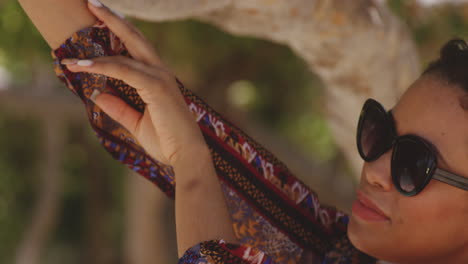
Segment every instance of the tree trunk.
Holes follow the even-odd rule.
[[[125,263],[132,264],[171,263],[177,262],[177,256],[175,234],[175,224],[173,202],[163,193],[141,176],[129,170],[126,187],[126,213],[125,248]]]
[[[87,156],[87,166],[86,175],[82,175],[85,179],[84,208],[84,241],[85,241],[83,258],[85,263],[92,264],[108,264],[115,263],[116,259],[116,254],[115,250],[112,246],[112,240],[111,229],[108,227],[111,220],[110,214],[112,189],[111,186],[112,178],[102,166],[102,159],[96,158],[96,152],[92,149],[99,146],[92,145],[84,130],[78,138],[79,142],[90,152]]]
[[[64,150],[66,134],[64,123],[64,117],[68,111],[56,111],[61,104],[52,104],[47,107],[43,106],[41,99],[48,100],[52,97],[52,86],[51,78],[46,77],[48,74],[47,68],[38,61],[34,61],[35,66],[31,68],[36,70],[33,72],[34,84],[37,87],[32,87],[34,92],[22,95],[4,92],[0,94],[0,101],[5,108],[13,110],[17,113],[29,115],[35,115],[42,123],[42,129],[41,138],[43,155],[40,156],[40,164],[39,171],[40,183],[38,193],[37,201],[34,207],[30,223],[25,229],[23,237],[19,243],[16,251],[15,264],[32,264],[41,263],[42,252],[56,224],[61,202],[61,198],[63,190],[63,182],[62,159],[64,156]]]
[[[32,215],[30,224],[26,227],[24,237],[17,248],[15,264],[32,264],[41,263],[41,253],[55,225],[59,209],[60,201],[63,185],[63,181],[61,165],[61,157],[63,157],[63,150],[65,133],[60,120],[51,116],[43,117],[43,129],[42,138],[44,154],[41,163],[40,175],[41,179],[39,189],[37,202]]]
[[[326,87],[324,108],[328,123],[337,144],[344,153],[352,168],[356,177],[360,176],[362,161],[356,153],[355,134],[359,113],[363,103],[367,97],[376,98],[387,107],[392,107],[405,89],[417,78],[420,71],[419,58],[410,34],[407,29],[390,11],[381,1],[365,0],[346,1],[338,0],[298,0],[282,1],[260,0],[180,0],[174,1],[152,0],[103,0],[111,7],[124,14],[152,21],[193,18],[213,24],[230,33],[258,37],[287,45],[308,63],[310,69],[320,76]]]

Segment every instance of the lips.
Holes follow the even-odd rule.
[[[358,191],[356,200],[353,204],[352,209],[353,214],[358,216],[359,217],[364,220],[371,221],[389,221],[390,219],[385,213],[368,198],[360,191]]]

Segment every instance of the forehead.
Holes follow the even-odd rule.
[[[444,82],[428,76],[419,79],[406,91],[392,110],[395,119],[397,131],[399,135],[408,134],[415,134],[424,138],[432,143],[438,150],[448,164],[439,163],[441,168],[450,169],[454,172],[458,172],[462,175],[468,176],[468,134],[468,111],[463,109],[460,103],[460,99],[467,93],[457,87],[451,86]]]

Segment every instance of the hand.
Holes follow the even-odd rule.
[[[162,63],[150,43],[137,28],[104,6],[96,7],[88,3],[89,9],[96,17],[102,21],[123,41],[133,59],[122,56],[99,57],[91,60],[79,61],[75,59],[67,59],[62,61],[71,72],[85,72],[101,74],[124,81],[129,85],[135,88],[146,105],[143,115],[134,109],[118,97],[103,93],[94,98],[95,103],[112,118],[118,122],[131,132],[151,156],[168,165],[174,165],[177,161],[208,149],[193,116],[190,112],[178,87],[175,77]]]

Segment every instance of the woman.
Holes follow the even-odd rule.
[[[138,30],[95,0],[88,2],[88,9],[82,0],[20,0],[21,4],[54,51],[57,74],[86,104],[91,124],[106,149],[117,159],[133,168],[154,182],[171,197],[175,195],[177,239],[179,263],[374,263],[379,259],[396,263],[468,263],[468,226],[464,223],[468,216],[468,148],[464,142],[468,142],[468,77],[468,48],[464,40],[451,41],[442,51],[442,58],[432,64],[420,78],[414,82],[391,111],[387,112],[374,99],[365,102],[358,127],[358,150],[364,162],[358,194],[350,218],[332,208],[320,206],[313,192],[292,176],[284,165],[231,124],[224,120],[184,87],[170,72]],[[46,9],[48,16],[41,15]]]

